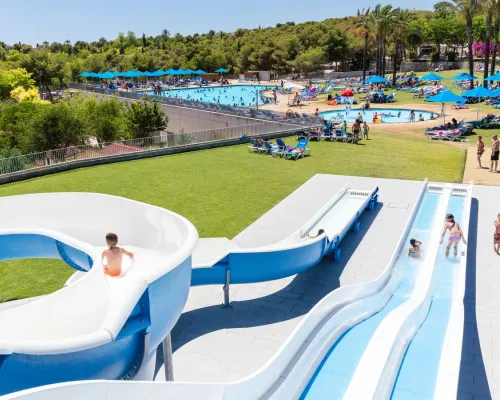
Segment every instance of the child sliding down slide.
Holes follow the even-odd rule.
[[[122,268],[123,254],[127,255],[131,260],[134,256],[134,254],[124,249],[117,246],[118,242],[118,238],[116,234],[112,233],[108,233],[106,236],[106,242],[109,249],[102,252],[102,260],[105,274],[114,277],[119,276],[122,272]]]

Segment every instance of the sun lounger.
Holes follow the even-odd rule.
[[[452,105],[451,108],[456,110],[463,109],[468,109],[467,100],[463,100],[459,102],[455,105]]]
[[[291,159],[296,160],[310,154],[310,150],[306,147],[308,143],[308,140],[302,139],[301,139],[296,147],[288,151],[284,154],[284,158],[287,159]]]
[[[283,139],[278,138],[277,140],[276,138],[276,147],[273,148],[271,155],[274,157],[281,157],[287,152],[287,148]]]
[[[251,139],[251,145],[249,146],[248,147],[249,152],[258,152],[260,145],[257,141],[256,139]]]

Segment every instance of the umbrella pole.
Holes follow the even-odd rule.
[[[477,117],[478,122],[479,120],[479,114],[481,99],[480,97],[478,102]]]

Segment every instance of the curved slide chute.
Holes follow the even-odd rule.
[[[318,264],[326,254],[333,254],[336,260],[341,256],[340,242],[351,229],[359,231],[359,219],[362,213],[368,208],[373,209],[378,200],[378,188],[374,186],[373,190],[355,190],[346,185],[337,193],[307,222],[298,230],[280,242],[252,249],[239,247],[236,243],[225,238],[213,239],[200,239],[199,244],[193,255],[193,268],[192,285],[223,284],[233,283],[238,284],[259,282],[284,278],[304,271]],[[325,230],[324,234],[315,237],[320,229]]]
[[[156,349],[178,320],[187,299],[191,277],[191,255],[197,243],[198,235],[193,225],[183,217],[164,209],[117,197],[85,193],[56,193],[5,197],[0,198],[0,259],[43,258],[60,258],[77,270],[89,271],[61,290],[28,304],[0,312],[0,395],[32,387],[58,382],[88,379],[131,379],[154,358]],[[100,266],[105,233],[110,231],[119,232],[120,244],[135,254],[134,261],[120,277],[113,278],[105,275],[102,268],[92,268],[93,264]]]
[[[449,261],[438,255],[435,243],[442,228],[442,213],[450,210],[462,219],[463,229],[467,233],[471,199],[471,188],[448,185],[430,185],[425,182],[390,262],[380,277],[371,282],[339,288],[319,302],[301,322],[273,359],[251,376],[235,383],[189,383],[101,382],[68,383],[35,389],[12,395],[11,399],[44,400],[57,400],[67,398],[80,399],[92,397],[97,400],[109,400],[147,398],[152,399],[166,398],[173,399],[192,398],[254,400],[264,398],[268,399],[351,398],[387,398],[397,386],[394,381],[397,370],[402,374],[413,344],[418,350],[418,336],[421,330],[430,329],[425,326],[436,320],[430,303],[441,300],[431,297],[442,282],[442,273],[450,270]],[[367,343],[355,343],[361,350],[361,357],[350,381],[343,383],[343,392],[340,396],[330,388],[320,390],[315,398],[311,385],[318,376],[318,369],[333,346],[338,345],[359,327],[361,328],[375,316],[382,316]],[[458,279],[451,286],[451,301],[445,302],[451,309],[448,318],[441,318],[443,338],[450,339],[453,349],[442,343],[438,350],[441,354],[435,392],[455,394],[458,381],[455,362],[460,362],[460,357],[442,360],[461,343],[461,329],[455,329],[463,318],[457,310],[463,297],[466,258],[464,253],[461,258]],[[408,238],[416,233],[425,237],[429,246],[423,259],[410,266],[404,256]],[[409,269],[401,271],[400,261],[406,267],[411,267],[413,284],[404,278]],[[335,377],[330,377],[329,384],[336,383]],[[391,398],[400,398],[394,390]],[[409,343],[410,349],[402,360]]]

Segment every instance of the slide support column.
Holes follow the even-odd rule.
[[[230,271],[229,267],[226,271],[226,281],[224,287],[223,285],[224,297],[224,302],[222,306],[223,308],[230,307],[231,305],[229,293],[230,285]]]
[[[165,380],[167,381],[174,381],[173,368],[173,361],[172,348],[171,333],[169,333],[165,338],[163,341],[163,354],[164,358]]]

